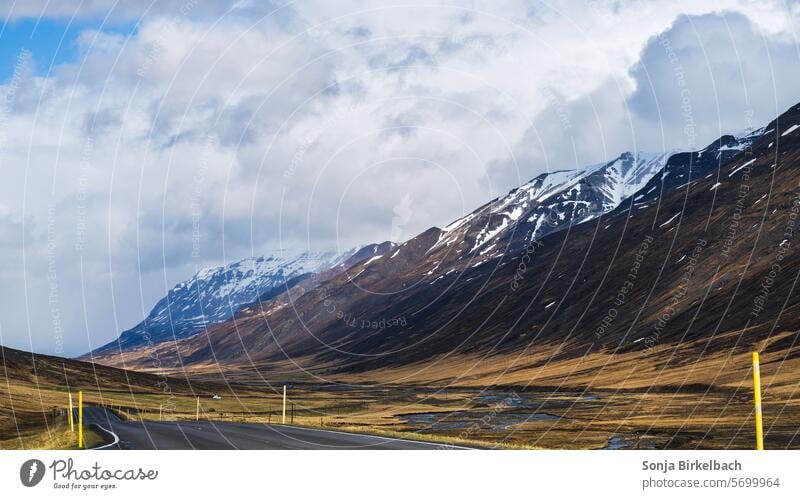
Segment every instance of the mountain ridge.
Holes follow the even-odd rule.
[[[229,365],[298,362],[306,368],[346,373],[360,373],[482,353],[497,355],[549,344],[563,334],[560,357],[577,355],[589,348],[632,348],[616,329],[634,326],[636,319],[621,314],[600,342],[585,332],[581,321],[602,319],[603,315],[592,298],[611,283],[610,297],[627,269],[618,268],[617,253],[633,259],[644,234],[632,239],[628,230],[648,230],[661,245],[663,234],[670,234],[680,213],[704,209],[702,202],[689,210],[681,196],[700,196],[697,190],[727,165],[763,149],[769,131],[767,127],[747,137],[722,136],[701,150],[652,158],[649,169],[633,155],[622,155],[586,173],[557,172],[568,181],[553,189],[541,175],[441,229],[434,227],[395,247],[384,255],[364,260],[302,292],[286,293],[267,302],[266,306],[240,312],[230,321],[216,325],[205,334],[159,350],[159,357],[178,366],[178,357],[194,365],[207,365],[211,357]],[[557,229],[537,238],[536,231],[543,208],[538,199],[569,208],[557,212]],[[592,183],[603,168],[631,174],[637,190],[626,191],[617,184]],[[480,254],[475,243],[486,244],[485,235],[501,226],[492,238],[496,252]],[[511,225],[508,209],[514,202],[524,210],[514,218],[521,226]],[[129,354],[124,360],[146,367],[143,357]],[[657,273],[647,276],[660,287],[668,276]],[[628,194],[617,207],[610,207],[620,192]],[[574,205],[595,207],[576,211]],[[583,257],[565,260],[567,253]],[[120,358],[110,358],[103,361],[120,362]],[[661,302],[643,303],[650,308]],[[605,242],[595,247],[596,238]],[[381,326],[400,323],[401,327]]]
[[[113,352],[151,346],[166,341],[175,341],[200,333],[208,327],[231,318],[244,306],[259,300],[272,298],[314,274],[345,265],[360,254],[374,252],[383,247],[378,243],[339,252],[331,251],[308,251],[289,256],[278,255],[250,257],[225,265],[212,266],[200,270],[192,277],[175,285],[151,310],[147,317],[134,327],[122,332],[118,338],[80,357],[84,359],[106,355]]]

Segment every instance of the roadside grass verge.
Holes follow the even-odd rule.
[[[49,428],[22,434],[15,438],[0,441],[0,449],[7,450],[78,450],[78,437],[77,428],[74,433],[70,431],[69,423],[60,422],[50,426]],[[86,449],[101,445],[104,441],[102,437],[96,432],[88,427],[84,427],[83,435]]]

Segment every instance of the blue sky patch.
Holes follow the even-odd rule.
[[[77,39],[81,32],[88,29],[96,29],[101,25],[101,21],[84,19],[70,23],[69,20],[57,18],[27,18],[5,22],[0,26],[0,82],[5,83],[12,77],[17,58],[24,49],[32,52],[35,75],[46,75],[54,66],[76,60],[79,55]],[[132,22],[125,24],[118,24],[104,29],[104,31],[128,35],[134,33],[137,24]]]

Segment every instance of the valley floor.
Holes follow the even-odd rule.
[[[754,439],[750,396],[733,392],[622,392],[607,390],[584,392],[562,392],[522,390],[441,389],[417,386],[365,387],[295,386],[292,390],[295,407],[288,417],[295,424],[341,430],[420,438],[498,448],[551,448],[574,449],[631,448],[645,449],[666,448],[699,449],[752,448]],[[797,433],[800,426],[800,401],[782,402],[765,407],[766,439],[770,448],[799,448],[800,444]],[[220,412],[213,419],[269,423],[279,420],[279,399],[267,413]]]
[[[253,387],[263,387],[268,379],[278,394],[283,383],[290,383],[290,400],[295,403],[296,423],[348,430],[420,435],[495,446],[549,448],[735,448],[748,449],[754,446],[751,349],[737,346],[736,334],[718,334],[713,341],[726,345],[726,349],[711,349],[706,340],[684,343],[678,348],[667,343],[644,351],[586,353],[578,357],[563,354],[564,345],[540,348],[534,353],[513,356],[451,357],[424,364],[382,369],[358,374],[327,374],[323,368],[298,371],[294,365],[230,368],[220,372],[218,365],[193,370],[194,378]],[[800,448],[800,356],[792,333],[778,333],[760,345],[764,426],[768,448]],[[274,423],[279,411],[279,396],[273,395],[272,401],[254,404],[253,399],[241,398],[241,407],[219,405],[215,417]],[[792,340],[792,348],[773,348]]]
[[[323,372],[289,370],[289,366],[230,367],[223,371],[216,365],[184,372],[138,374],[67,360],[71,391],[83,390],[85,404],[106,406],[123,419],[151,421],[195,420],[200,397],[200,420],[277,424],[282,422],[282,389],[287,386],[287,424],[484,447],[593,449],[612,448],[750,449],[754,444],[752,386],[749,350],[733,348],[715,353],[684,342],[679,356],[672,354],[668,345],[643,352],[587,354],[578,359],[560,356],[553,349],[516,357],[449,358],[425,365],[383,369],[359,374],[323,376]],[[62,428],[66,419],[60,409],[67,407],[67,384],[58,379],[63,367],[52,358],[37,360],[37,377],[28,377],[29,370],[21,360],[16,374],[0,381],[0,448],[34,447],[36,436],[49,428]],[[771,449],[800,448],[800,358],[794,348],[772,351],[769,344],[760,345],[766,447]],[[785,335],[775,335],[772,341],[783,341]]]
[[[623,448],[671,448],[694,449],[723,448],[753,448],[752,400],[748,393],[733,390],[661,392],[604,390],[570,391],[503,389],[442,388],[418,386],[364,386],[293,384],[288,387],[287,424],[493,448],[557,448],[580,449]],[[193,421],[196,416],[196,399],[186,394],[167,396],[149,393],[88,389],[83,393],[87,405],[104,405],[125,419],[136,421]],[[43,387],[32,398],[29,387],[12,384],[0,387],[0,398],[15,399],[17,429],[5,403],[2,408],[3,420],[1,448],[48,447],[30,436],[42,433],[43,421],[35,421],[39,405],[50,408],[66,398],[65,391],[54,387]],[[282,422],[281,384],[273,391],[266,394],[244,388],[241,394],[226,392],[220,400],[203,393],[200,400],[200,420],[274,424]],[[768,396],[764,400],[764,422],[767,448],[800,448],[800,399],[786,400]],[[49,433],[57,434],[64,429],[65,422],[48,418]]]

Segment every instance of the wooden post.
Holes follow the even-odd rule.
[[[282,424],[286,424],[286,385],[284,385],[283,388],[283,400],[282,419]]]
[[[68,415],[69,417],[70,431],[74,433],[74,424],[73,403],[71,393],[72,392],[68,392],[69,404],[69,411]]]
[[[763,430],[762,409],[761,398],[760,375],[759,356],[758,352],[753,352],[752,355],[753,379],[754,391],[754,404],[756,433],[756,450],[764,450],[763,437]]]
[[[196,421],[199,421],[200,403],[200,397],[198,396],[196,400]]]
[[[82,395],[82,391],[79,391],[78,396],[78,447],[82,449],[84,447],[83,432],[83,410]]]

